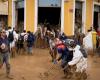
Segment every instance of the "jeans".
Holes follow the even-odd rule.
[[[29,47],[27,48],[28,54],[32,54],[32,49],[34,48],[31,47]]]
[[[61,67],[64,68],[67,64],[68,63],[67,60],[67,56],[64,56],[62,59],[61,63]]]
[[[1,53],[1,58],[2,56],[3,65],[5,62],[6,66],[6,70],[7,76],[10,72],[10,61],[9,63],[10,59],[10,55],[9,52],[5,52],[7,53]]]
[[[64,49],[59,48],[58,51],[58,53],[62,54],[61,55],[61,59],[62,59],[61,63],[61,67],[64,68],[64,67],[67,63],[68,51],[65,47]]]

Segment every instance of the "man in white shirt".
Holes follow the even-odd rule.
[[[80,50],[80,46],[75,44],[75,43],[71,46],[73,50],[73,57],[72,61],[68,62],[68,64],[72,69],[74,65],[76,67],[75,72],[74,74],[78,75],[77,78],[78,78],[82,77],[82,75],[84,72],[86,76],[87,63],[87,58],[85,58]],[[78,80],[79,79],[77,79],[77,80]]]
[[[10,26],[6,32],[9,42],[10,46],[9,44],[10,48],[10,50],[12,54],[12,57],[16,56],[15,55],[15,43],[18,39],[18,35],[14,29],[10,29],[12,28]]]
[[[86,48],[88,50],[92,50],[93,48],[93,44],[92,37],[92,33],[89,29],[87,34],[86,37],[83,38],[83,42],[84,48]]]

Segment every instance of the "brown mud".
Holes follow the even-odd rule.
[[[13,78],[12,80],[68,80],[66,79],[62,79],[63,75],[64,76],[62,71],[59,65],[60,64],[54,65],[51,61],[51,59],[49,55],[48,50],[38,49],[33,49],[34,54],[32,56],[28,55],[24,55],[16,56],[16,57],[11,59],[11,74]],[[87,69],[88,79],[86,80],[100,80],[100,58],[98,56],[94,56],[90,57],[89,55],[88,60],[88,71]],[[5,64],[1,70],[0,68],[0,80],[10,80],[6,78],[5,71]]]

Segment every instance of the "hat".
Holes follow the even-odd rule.
[[[70,41],[70,47],[75,47],[76,45],[75,41]]]

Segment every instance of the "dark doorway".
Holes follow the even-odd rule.
[[[24,27],[24,8],[20,8],[19,10],[18,8],[18,18],[17,23],[18,25],[17,30],[21,32],[23,31]]]
[[[24,21],[24,8],[20,9],[18,9],[18,21]]]
[[[59,24],[60,19],[60,15],[61,9],[59,8],[45,7],[39,7],[38,10],[38,23],[44,23],[45,21],[51,24],[55,24],[55,25]]]
[[[93,20],[94,24],[93,25],[95,30],[97,30],[98,26],[99,28],[98,21],[98,12],[94,12],[94,22]]]
[[[0,15],[0,30],[3,29],[7,29],[8,25],[7,27],[8,23],[7,25],[8,20],[8,16],[6,15]]]
[[[73,33],[77,34],[78,32],[81,33],[82,33],[82,7],[83,5],[82,4],[84,3],[76,1],[75,12],[75,32]]]
[[[43,23],[49,23],[51,25],[57,25],[61,23],[61,8],[59,7],[38,7],[38,24]]]

